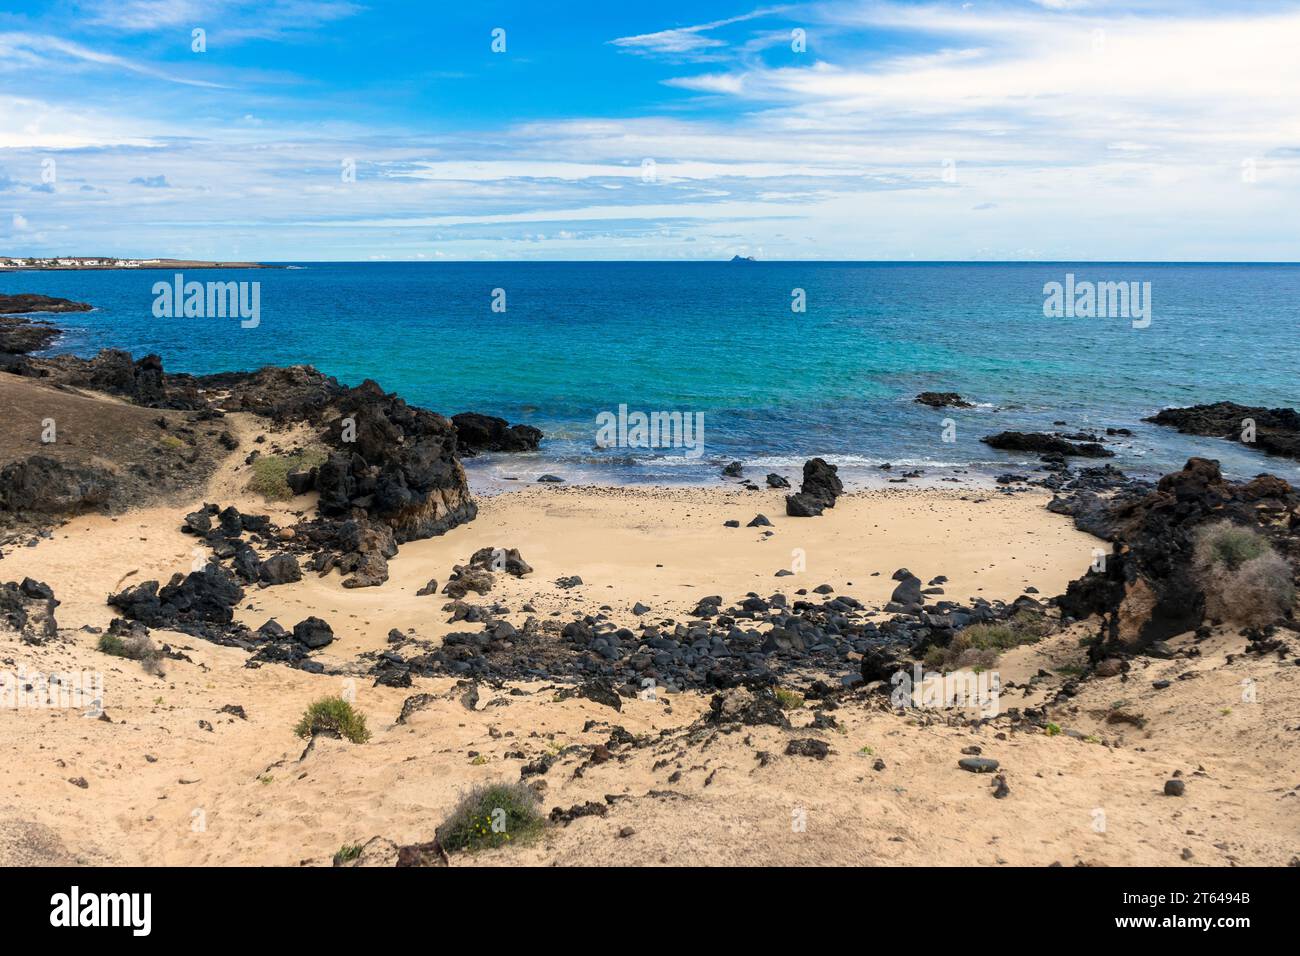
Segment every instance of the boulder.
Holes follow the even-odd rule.
[[[464,412],[452,416],[451,420],[454,425],[460,451],[467,456],[474,456],[481,452],[524,452],[537,450],[543,435],[540,430],[532,426],[519,424],[511,425],[504,419],[473,412]]]
[[[335,639],[330,625],[323,620],[313,616],[310,616],[294,626],[293,635],[298,642],[310,649],[317,649],[327,646]]]
[[[980,440],[996,449],[1028,452],[1044,455],[1057,455],[1096,458],[1113,457],[1115,453],[1096,442],[1075,443],[1057,435],[1038,433],[1029,433],[1013,431],[1007,431],[984,437]]]

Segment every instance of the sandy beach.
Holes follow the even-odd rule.
[[[595,805],[591,815],[552,825],[530,845],[452,856],[452,864],[1114,865],[1285,864],[1296,853],[1295,803],[1300,774],[1293,738],[1300,670],[1240,654],[1236,633],[1217,628],[1189,660],[1143,660],[1123,675],[1089,682],[1051,714],[1055,733],[998,720],[971,727],[959,711],[896,711],[882,698],[857,691],[824,708],[791,709],[790,727],[709,725],[710,693],[691,691],[623,700],[620,710],[582,698],[560,699],[556,681],[483,684],[470,702],[455,678],[415,678],[410,688],[372,686],[356,655],[382,649],[391,628],[435,641],[450,630],[442,596],[415,592],[481,547],[517,547],[535,570],[521,579],[503,575],[491,598],[511,609],[502,617],[522,626],[524,605],[564,621],[606,605],[615,624],[633,625],[632,605],[642,601],[656,618],[680,619],[707,592],[725,600],[828,585],[875,608],[888,601],[896,568],[947,578],[946,595],[1011,601],[1025,592],[1058,593],[1087,565],[1098,541],[1044,508],[1046,493],[905,489],[847,494],[819,519],[786,519],[778,491],[537,486],[479,500],[478,518],[441,536],[403,545],[383,587],[344,589],[338,573],[250,591],[236,618],[255,628],[272,616],[288,625],[311,613],[332,621],[337,640],[318,657],[339,672],[319,675],[274,665],[248,668],[246,652],[158,629],[153,636],[184,656],[163,662],[165,677],[96,651],[96,634],[116,613],[103,598],[129,583],[189,569],[196,541],[179,530],[185,514],[209,500],[288,522],[311,507],[311,496],[270,504],[246,492],[247,466],[232,454],[199,495],[122,514],[71,519],[34,547],[7,551],[0,578],[39,578],[58,594],[59,639],[34,647],[0,635],[0,660],[31,672],[103,671],[105,718],[85,718],[79,710],[0,709],[5,764],[24,768],[0,792],[0,864],[330,865],[340,848],[361,845],[360,864],[392,864],[398,846],[428,842],[458,799],[477,784],[515,781],[531,761],[554,758],[547,772],[533,777],[545,810]],[[1086,664],[1082,642],[1095,628],[1083,623],[1003,655],[1004,709],[1041,705]],[[374,732],[368,743],[293,736],[293,726],[307,704],[324,693],[349,693]],[[1009,797],[994,800],[989,777],[957,768],[972,746],[999,760]],[[829,744],[823,759],[786,754],[788,740],[811,737]],[[1176,801],[1160,791],[1172,774],[1188,780],[1187,797]],[[806,570],[776,579],[797,548],[806,556]],[[248,417],[229,417],[245,439],[260,427]],[[606,750],[616,726],[637,743]],[[1259,682],[1256,702],[1240,703],[1246,680]],[[404,701],[431,695],[401,724]],[[757,512],[771,516],[771,528],[744,527]],[[585,584],[562,590],[553,581],[576,573]],[[1119,706],[1135,721],[1113,719]]]

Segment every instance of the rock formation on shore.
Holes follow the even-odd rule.
[[[1144,420],[1157,424],[1176,428],[1181,433],[1215,437],[1242,443],[1270,454],[1300,460],[1300,412],[1286,407],[1270,409],[1256,406],[1243,406],[1230,401],[1179,408],[1168,408]]]
[[[505,419],[473,412],[463,412],[452,416],[462,454],[468,457],[483,452],[519,452],[536,451],[543,436],[540,430],[532,426],[521,424],[510,425]]]
[[[450,419],[412,406],[369,380],[352,389],[306,365],[203,376],[165,373],[161,359],[152,355],[136,360],[121,350],[104,350],[92,358],[12,356],[5,370],[56,389],[24,398],[54,412],[56,404],[78,401],[62,392],[67,387],[105,393],[144,408],[193,413],[183,419],[158,418],[155,424],[142,424],[129,408],[82,400],[86,406],[55,417],[70,421],[96,417],[94,436],[117,439],[94,461],[66,460],[70,447],[56,441],[24,459],[13,453],[39,438],[39,430],[6,435],[4,454],[13,456],[0,472],[0,511],[57,517],[146,500],[159,461],[158,444],[165,439],[179,450],[174,467],[199,479],[233,448],[233,440],[217,424],[227,411],[249,412],[279,424],[305,423],[319,430],[320,440],[332,449],[328,460],[308,474],[295,476],[295,493],[318,489],[320,518],[337,533],[345,521],[378,524],[398,543],[441,533],[474,517],[476,512],[458,456],[457,431]],[[387,575],[376,565],[356,580],[377,582]],[[120,453],[138,446],[142,455]],[[121,458],[120,467],[103,467]],[[506,429],[508,435],[530,434]],[[381,554],[384,547],[363,552]]]
[[[1224,480],[1216,461],[1192,457],[1181,471],[1164,476],[1153,491],[1118,495],[1113,501],[1094,501],[1087,518],[1089,529],[1113,541],[1113,552],[1105,557],[1103,570],[1092,569],[1071,584],[1058,603],[1062,613],[1081,619],[1094,614],[1101,615],[1105,647],[1139,648],[1197,628],[1206,618],[1206,597],[1193,569],[1193,535],[1202,525],[1225,520],[1266,537],[1294,569],[1300,564],[1300,496],[1285,480],[1266,474],[1241,484]]]
[[[1094,440],[1072,441],[1062,436],[1053,434],[1007,431],[981,438],[982,442],[1000,450],[1022,451],[1042,454],[1098,458],[1115,456],[1113,452]],[[1084,436],[1090,438],[1096,436]]]
[[[804,463],[803,470],[803,479],[800,492],[786,496],[787,515],[797,517],[808,517],[820,515],[825,508],[833,508],[836,498],[844,492],[843,485],[837,474],[837,466],[830,465],[820,458],[813,458]]]

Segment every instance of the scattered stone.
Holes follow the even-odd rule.
[[[823,741],[812,738],[797,738],[789,741],[786,750],[786,755],[810,757],[823,761],[829,753],[829,746]]]

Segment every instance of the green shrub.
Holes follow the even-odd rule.
[[[1271,550],[1266,540],[1254,530],[1234,525],[1226,520],[1198,529],[1195,540],[1197,563],[1207,567],[1225,567],[1234,572],[1247,562],[1260,556]]]
[[[338,850],[334,856],[333,861],[336,866],[355,860],[361,855],[362,849],[362,844],[345,844]]]
[[[295,470],[317,467],[328,458],[324,449],[318,446],[312,446],[297,453],[288,455],[271,454],[259,456],[252,463],[252,474],[248,486],[250,490],[270,500],[285,500],[295,497],[287,481],[288,473]]]
[[[315,701],[307,709],[295,728],[295,734],[300,737],[308,737],[318,733],[335,734],[354,743],[363,743],[371,738],[364,715],[354,709],[350,703],[338,696],[330,696]]]
[[[438,841],[448,852],[477,850],[521,843],[533,839],[541,833],[545,824],[538,810],[538,798],[532,789],[523,783],[479,785],[462,798],[446,821],[437,830]]]
[[[1296,594],[1291,567],[1258,532],[1223,521],[1201,527],[1194,535],[1193,573],[1205,596],[1207,613],[1211,618],[1235,622],[1244,626],[1263,626],[1274,623],[1294,606]]]
[[[795,710],[801,708],[804,703],[804,696],[794,691],[779,687],[775,689],[775,695],[780,707],[784,710]]]

